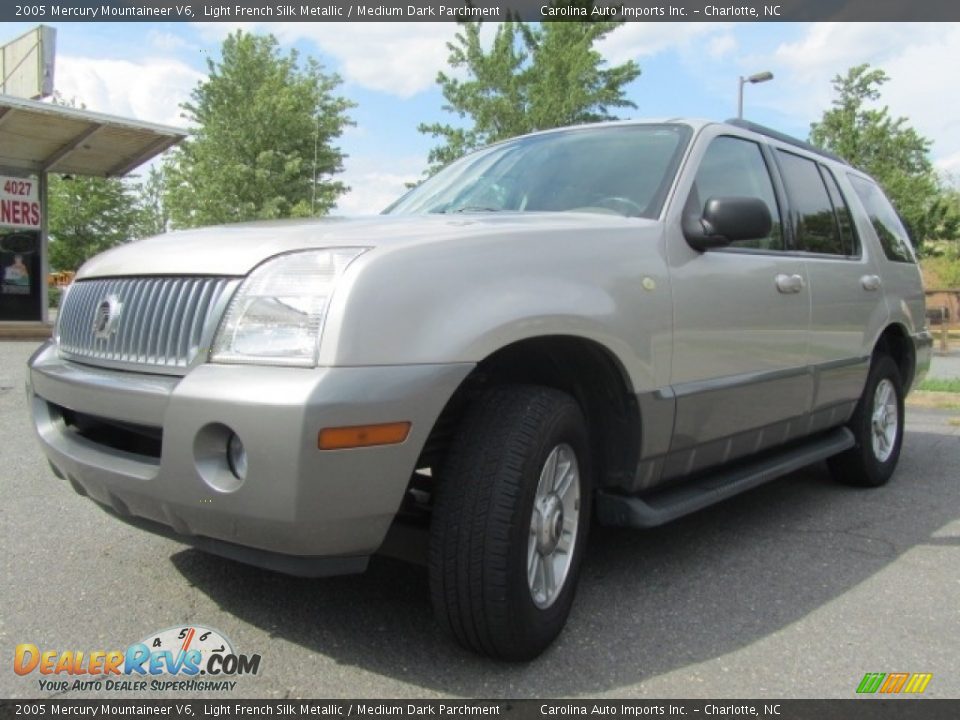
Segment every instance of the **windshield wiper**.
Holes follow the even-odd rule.
[[[504,212],[503,208],[492,207],[476,205],[468,205],[454,209],[448,206],[436,208],[428,211],[427,212],[431,214],[456,214],[470,212]]]

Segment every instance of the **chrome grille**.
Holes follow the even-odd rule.
[[[223,310],[221,300],[228,299],[224,292],[235,280],[227,277],[134,277],[98,279],[78,281],[71,286],[61,307],[58,325],[59,350],[62,357],[106,367],[127,367],[147,372],[182,373],[198,353],[207,323]],[[120,306],[118,316],[112,324],[107,321],[107,302]]]

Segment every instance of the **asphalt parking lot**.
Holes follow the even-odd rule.
[[[909,409],[901,467],[888,487],[862,491],[834,484],[820,464],[659,529],[647,531],[601,529],[593,535],[578,596],[567,630],[543,658],[526,665],[502,665],[471,656],[444,639],[431,617],[425,569],[377,558],[365,575],[321,580],[294,579],[219,559],[119,524],[51,474],[33,437],[23,396],[24,364],[35,343],[0,342],[0,520],[3,530],[3,580],[0,584],[0,697],[44,697],[35,678],[15,676],[10,664],[15,644],[30,642],[49,649],[119,650],[161,628],[198,623],[221,630],[239,651],[263,655],[259,676],[243,678],[229,697],[537,697],[736,698],[851,697],[865,672],[933,672],[926,696],[960,698],[960,410]],[[113,696],[76,692],[67,697]]]

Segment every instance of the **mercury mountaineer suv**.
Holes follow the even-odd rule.
[[[876,487],[890,480],[902,448],[905,393],[928,369],[931,349],[921,281],[908,233],[876,182],[845,162],[789,137],[749,123],[669,120],[565,128],[512,139],[463,157],[372,218],[250,223],[177,232],[117,247],[86,262],[66,296],[53,338],[29,360],[29,392],[35,429],[55,474],[120,519],[229,558],[288,573],[313,576],[360,572],[393,532],[408,527],[428,535],[429,587],[438,622],[464,646],[499,659],[527,659],[541,653],[561,631],[569,613],[591,523],[651,528],[825,458],[839,482]]]

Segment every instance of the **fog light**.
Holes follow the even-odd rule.
[[[235,476],[240,480],[244,480],[246,476],[248,468],[248,463],[247,454],[243,444],[239,437],[235,434],[231,434],[227,444],[227,458],[230,469]]]

